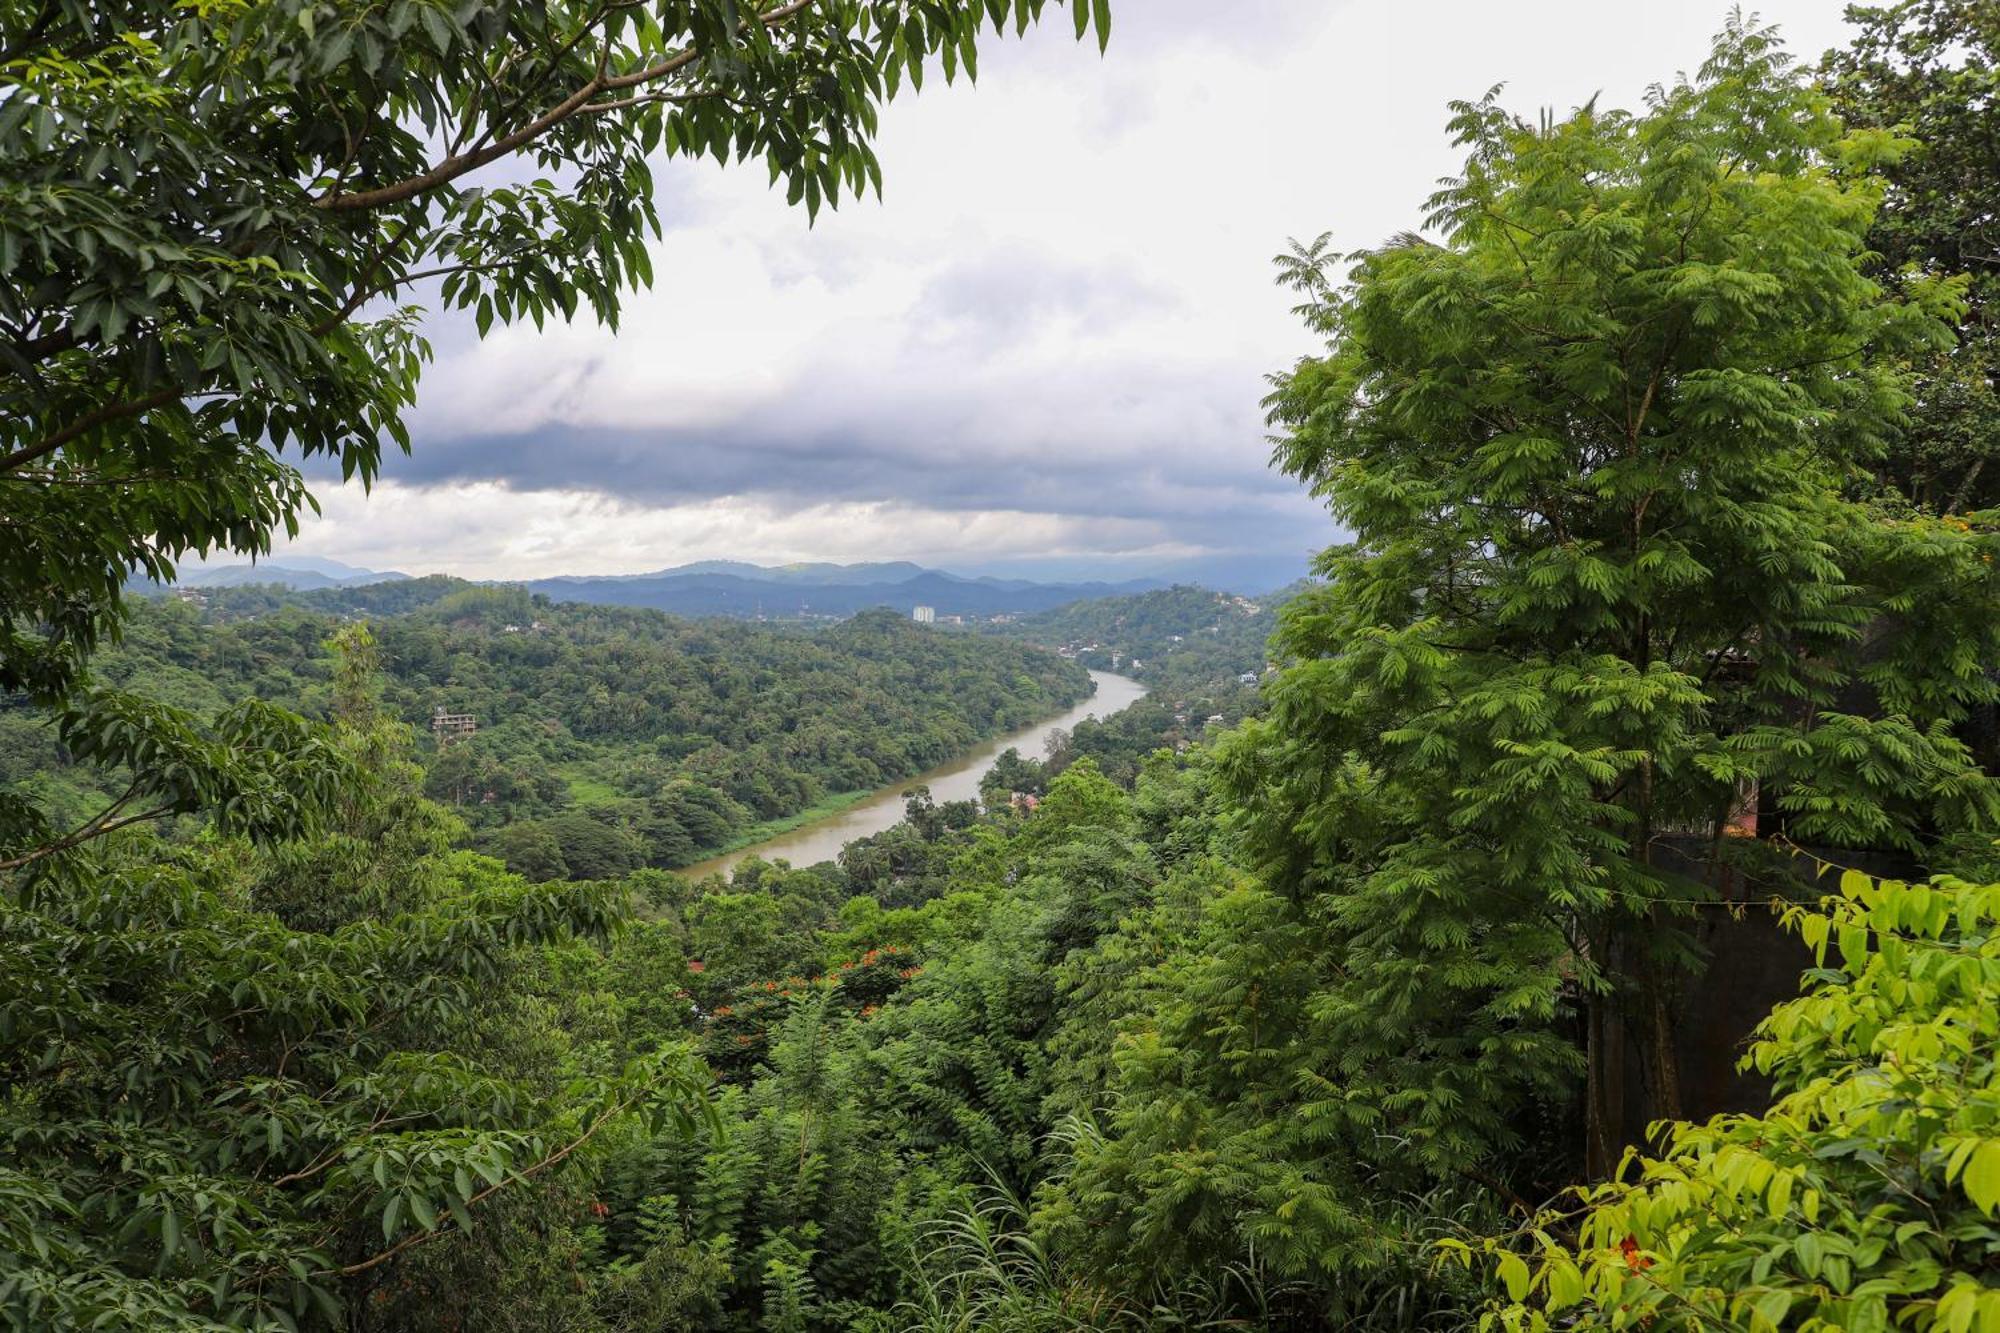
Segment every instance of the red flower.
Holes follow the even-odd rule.
[[[1642,1271],[1653,1266],[1653,1260],[1642,1253],[1635,1237],[1629,1235],[1620,1242],[1620,1250],[1629,1269],[1635,1272]]]

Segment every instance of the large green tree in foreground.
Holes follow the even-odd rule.
[[[1610,1164],[1628,1127],[1681,1109],[1673,1036],[1697,941],[1686,923],[1718,896],[1714,872],[1761,805],[1763,835],[1920,854],[1940,831],[1992,828],[2000,802],[1952,728],[1993,695],[1997,541],[1988,530],[1850,498],[1908,419],[1913,362],[1946,345],[1963,285],[1942,274],[1913,276],[1892,296],[1869,273],[1866,243],[1885,189],[1877,170],[1910,148],[1886,131],[1848,132],[1763,29],[1735,22],[1696,79],[1658,92],[1640,115],[1587,107],[1560,121],[1523,122],[1487,100],[1457,108],[1466,169],[1433,200],[1438,241],[1409,237],[1359,257],[1344,284],[1321,246],[1286,261],[1307,318],[1331,346],[1277,381],[1278,462],[1324,497],[1354,539],[1323,557],[1330,583],[1289,607],[1279,638],[1295,657],[1234,764],[1266,870],[1328,954],[1318,992],[1305,1006],[1318,1059],[1303,1104],[1395,1159],[1450,1173],[1518,1149],[1522,1109],[1538,1094],[1563,1102],[1584,1075],[1592,1165]],[[1580,1067],[1560,1018],[1575,997],[1584,1011],[1588,1056]],[[1624,1106],[1629,1070],[1647,1104]]]

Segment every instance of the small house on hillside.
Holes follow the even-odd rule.
[[[438,705],[434,710],[430,725],[437,745],[441,750],[455,741],[476,733],[478,729],[478,723],[472,714],[450,712],[445,705]]]

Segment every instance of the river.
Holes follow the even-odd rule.
[[[753,854],[767,860],[782,859],[800,867],[835,858],[846,843],[887,830],[903,819],[905,802],[902,793],[918,785],[927,786],[935,802],[978,798],[980,780],[1003,752],[1013,747],[1029,758],[1041,758],[1050,732],[1069,729],[1085,719],[1109,717],[1145,696],[1147,688],[1129,677],[1094,670],[1089,673],[1098,688],[1094,694],[1058,716],[998,738],[952,762],[882,788],[856,804],[816,822],[807,824],[746,848],[684,868],[676,873],[698,879],[717,872],[726,875],[736,863]]]

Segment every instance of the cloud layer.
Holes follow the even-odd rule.
[[[328,516],[300,538],[299,550],[364,563],[493,575],[646,569],[681,558],[916,558],[974,570],[1045,560],[1123,570],[1233,552],[1298,557],[1335,536],[1325,515],[1267,466],[1262,377],[1313,348],[1270,281],[1269,258],[1290,238],[1332,229],[1343,248],[1363,248],[1413,224],[1434,181],[1457,164],[1442,130],[1445,102],[1507,80],[1513,105],[1569,107],[1597,93],[1630,104],[1648,83],[1700,62],[1722,5],[1546,0],[1515,7],[1446,0],[1419,5],[1301,0],[1121,0],[1109,56],[1070,42],[1063,23],[984,53],[979,86],[933,84],[888,112],[881,137],[887,200],[849,205],[812,228],[753,172],[668,164],[667,233],[655,248],[656,288],[633,297],[618,336],[593,326],[501,329],[482,343],[454,319],[432,327],[440,351],[415,417],[415,456],[393,461],[373,499],[322,486]],[[1764,9],[1807,55],[1839,39],[1839,0],[1793,0]]]

